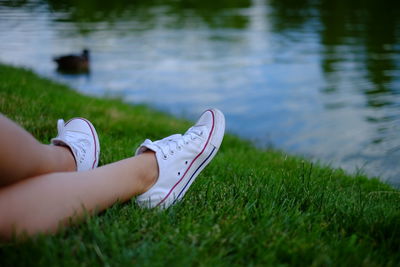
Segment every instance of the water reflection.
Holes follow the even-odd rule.
[[[372,175],[380,175],[394,183],[400,183],[400,146],[399,126],[400,44],[400,1],[290,0],[227,0],[213,1],[178,0],[96,1],[60,0],[0,1],[0,52],[0,60],[33,67],[40,73],[72,84],[84,92],[99,95],[118,95],[128,101],[148,103],[175,114],[193,117],[207,106],[217,106],[226,112],[229,129],[263,147],[271,145],[352,170],[360,168]],[[90,77],[61,75],[54,72],[54,65],[39,59],[78,50],[89,45],[93,54],[93,68]]]
[[[250,6],[250,1],[246,0],[240,0],[230,1],[226,0],[214,1],[207,0],[203,1],[142,1],[132,1],[128,0],[112,1],[100,0],[102,1],[90,0],[85,1],[73,0],[66,0],[62,1],[54,0],[43,1],[48,4],[49,8],[53,12],[57,12],[63,14],[56,20],[61,22],[66,21],[74,23],[81,34],[88,33],[97,29],[88,23],[107,22],[108,29],[120,30],[119,26],[114,24],[123,21],[136,21],[140,22],[139,29],[145,30],[155,27],[158,23],[160,11],[169,17],[162,17],[168,20],[163,22],[164,26],[168,28],[178,29],[188,27],[202,27],[205,23],[208,27],[215,28],[245,28],[247,24],[247,17],[239,14],[229,14],[229,10],[235,10],[239,8],[245,8]],[[136,27],[132,30],[139,30]]]

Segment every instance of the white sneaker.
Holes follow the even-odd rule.
[[[59,119],[57,123],[58,132],[58,136],[50,140],[53,145],[66,146],[71,150],[76,162],[77,166],[77,171],[83,171],[93,169],[97,167],[99,160],[100,147],[97,133],[93,125],[87,120],[83,118],[74,118],[65,123],[63,119]]]
[[[176,134],[154,142],[150,140],[146,139],[136,151],[136,155],[140,154],[148,150],[154,151],[157,159],[159,170],[159,176],[157,182],[146,192],[138,196],[136,200],[140,206],[150,208],[157,207],[166,208],[180,201],[193,182],[199,174],[213,158],[217,152],[223,139],[225,128],[225,121],[223,113],[216,109],[209,109],[203,113],[195,125],[190,128],[184,135]]]

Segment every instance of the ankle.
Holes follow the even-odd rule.
[[[142,157],[145,163],[146,164],[143,165],[147,167],[143,169],[142,181],[143,185],[143,193],[147,191],[157,182],[159,174],[159,170],[157,160],[155,154],[155,152],[149,150],[141,154],[140,157]]]
[[[77,167],[75,159],[71,151],[68,147],[62,146],[58,146],[46,145],[47,148],[49,152],[48,154],[51,159],[53,162],[52,167],[53,171],[76,171]]]
[[[77,171],[77,164],[74,156],[70,148],[62,146],[59,146],[59,150],[62,151],[63,159],[65,167],[67,171]]]

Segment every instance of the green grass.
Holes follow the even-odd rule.
[[[257,149],[247,142],[227,134],[219,153],[191,187],[183,202],[163,212],[139,209],[133,200],[124,204],[118,204],[99,215],[87,219],[84,223],[64,230],[54,236],[39,236],[23,242],[0,243],[0,266],[39,265],[44,266],[63,265],[135,265],[144,266],[171,265],[295,265],[374,266],[379,265],[400,266],[400,192],[374,179],[368,179],[363,176],[349,176],[343,171],[313,164],[306,160],[270,150],[266,151]],[[48,143],[51,137],[56,136],[56,119],[80,116],[89,118],[97,128],[102,146],[101,165],[131,156],[134,150],[145,138],[158,139],[177,132],[184,132],[190,123],[150,109],[145,106],[131,106],[116,100],[97,99],[81,95],[65,86],[39,77],[30,71],[0,65],[0,111],[23,126],[42,142]]]

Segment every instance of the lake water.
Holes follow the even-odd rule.
[[[346,169],[350,172],[362,171],[399,187],[400,180],[400,1],[290,0],[229,0],[212,1],[208,0],[122,1],[27,0],[23,1],[0,0],[0,61],[28,67],[45,76],[67,83],[85,93],[98,96],[119,97],[130,103],[143,103],[178,116],[194,119],[207,107],[217,107],[225,112],[228,131],[253,141],[259,147],[273,147]],[[79,51],[88,47],[91,52],[91,71],[89,75],[69,75],[58,73],[51,58],[56,55]]]

